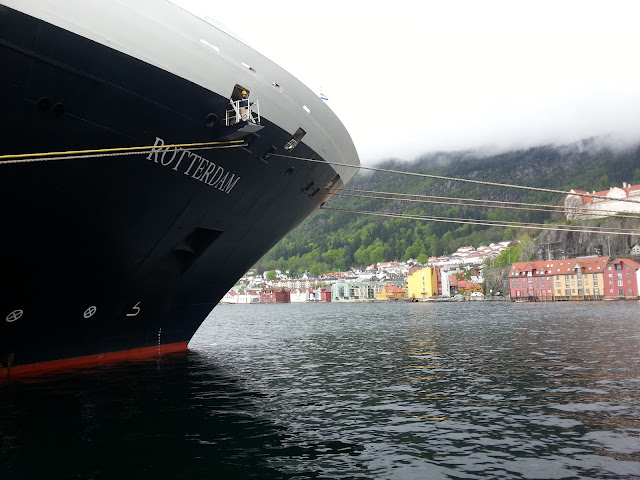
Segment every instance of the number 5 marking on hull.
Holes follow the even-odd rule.
[[[141,309],[139,306],[141,302],[137,302],[132,308],[132,312],[134,313],[127,313],[126,316],[131,317],[137,316],[140,313]]]

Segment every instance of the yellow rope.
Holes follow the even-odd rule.
[[[20,154],[0,155],[0,161],[5,160],[54,156],[70,156],[84,154],[106,153],[115,152],[121,152],[141,150],[149,150],[174,148],[183,147],[195,147],[204,146],[223,145],[243,143],[245,140],[231,140],[233,141],[221,142],[208,142],[183,144],[161,145],[153,146],[127,147],[100,149],[68,151],[54,152],[45,152],[26,154]]]

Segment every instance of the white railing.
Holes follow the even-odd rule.
[[[241,100],[230,101],[231,109],[226,110],[225,123],[226,126],[234,125],[243,121],[255,124],[260,124],[260,118],[259,103],[258,101],[252,102],[248,100],[239,99]],[[247,106],[241,106],[244,102]]]

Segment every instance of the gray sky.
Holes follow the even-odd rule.
[[[210,16],[238,34],[241,38],[319,93],[321,87],[331,107],[348,129],[364,164],[392,157],[409,160],[431,151],[486,147],[506,148],[530,146],[550,142],[568,142],[589,136],[613,134],[625,141],[640,139],[640,0],[549,0],[521,1],[515,0],[363,1],[245,0],[241,2],[216,2],[209,0],[172,0],[202,16]]]

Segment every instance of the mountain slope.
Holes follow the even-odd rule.
[[[308,270],[314,273],[345,269],[352,265],[365,265],[381,261],[399,260],[424,255],[431,256],[454,252],[459,246],[484,244],[516,238],[519,228],[510,228],[369,216],[322,209],[303,223],[275,246],[258,264],[259,269],[287,269],[294,273]],[[543,146],[488,156],[468,151],[430,154],[413,163],[390,160],[375,167],[385,169],[568,191],[572,188],[599,191],[627,182],[640,184],[640,147],[615,148],[600,139],[594,138],[564,146]],[[349,189],[379,191],[438,196],[558,205],[564,199],[563,195],[436,179],[362,170],[349,185]],[[399,214],[439,216],[453,218],[541,223],[564,220],[559,215],[533,210],[494,209],[461,205],[449,200],[441,203],[414,203],[337,195],[324,207]],[[538,230],[527,230],[529,236],[537,236]]]

